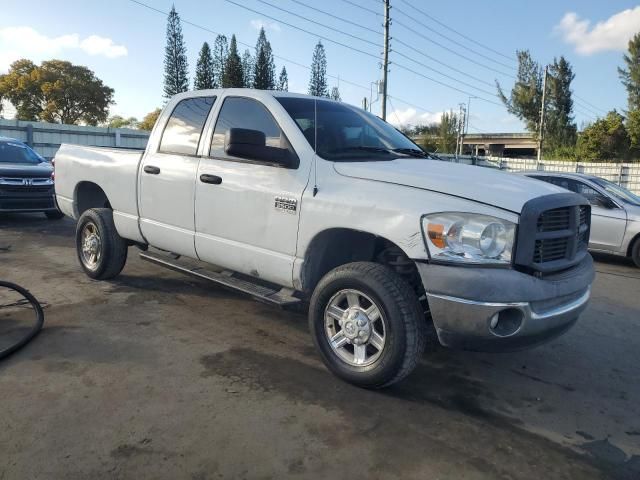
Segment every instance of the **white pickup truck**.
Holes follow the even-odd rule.
[[[588,303],[595,268],[587,251],[591,209],[583,197],[539,181],[495,171],[434,160],[394,128],[373,115],[344,103],[276,91],[228,89],[190,92],[171,98],[157,121],[145,152],[63,145],[55,158],[56,195],[60,210],[77,220],[76,247],[81,266],[92,279],[110,279],[124,268],[129,246],[138,245],[143,259],[227,286],[280,306],[308,301],[310,332],[325,365],[339,377],[363,387],[380,388],[402,379],[417,365],[432,330],[441,344],[450,347],[498,351],[520,349],[553,338],[571,327]]]

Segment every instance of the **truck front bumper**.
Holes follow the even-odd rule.
[[[588,255],[580,264],[564,272],[539,278],[511,269],[454,266],[417,263],[426,292],[432,317],[440,343],[448,347],[480,351],[507,351],[518,350],[545,342],[567,331],[577,320],[588,304],[594,273],[592,258]]]

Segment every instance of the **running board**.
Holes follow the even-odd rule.
[[[253,282],[249,279],[241,278],[239,274],[226,270],[216,271],[202,267],[203,263],[190,259],[176,258],[172,256],[145,252],[140,252],[141,259],[166,268],[182,273],[210,281],[228,289],[244,293],[258,300],[277,305],[282,307],[299,303],[302,301],[293,295],[293,291],[285,288],[279,289]]]

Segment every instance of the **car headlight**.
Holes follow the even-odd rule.
[[[424,236],[431,259],[441,261],[460,263],[493,264],[510,264],[514,242],[516,225],[512,222],[490,216],[468,213],[449,212],[426,215],[422,218]]]

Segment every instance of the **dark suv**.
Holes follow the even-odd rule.
[[[12,138],[0,137],[0,213],[11,212],[43,212],[50,219],[60,219],[64,215],[58,210],[55,200],[53,172],[53,166],[26,144]]]

